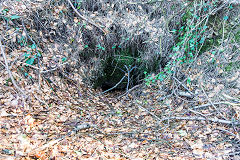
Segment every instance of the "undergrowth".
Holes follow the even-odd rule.
[[[232,4],[224,4],[217,0],[212,1],[197,1],[193,3],[189,3],[182,17],[181,23],[179,24],[177,28],[170,31],[175,37],[175,43],[169,56],[170,59],[165,67],[157,74],[148,74],[145,72],[146,77],[145,79],[146,85],[154,84],[158,81],[163,81],[177,75],[180,71],[185,72],[188,78],[188,81],[190,84],[191,80],[188,76],[188,72],[192,65],[196,65],[202,54],[211,53],[209,58],[211,63],[215,63],[217,58],[221,52],[222,55],[227,50],[222,46],[228,46],[226,45],[231,44],[239,43],[239,30],[232,38],[228,35],[232,35],[234,30],[239,27],[238,21],[236,17],[229,18],[229,12],[234,8]],[[232,71],[232,66],[239,67],[239,61],[235,62],[229,62],[224,65],[220,64],[224,72]],[[235,48],[235,51],[238,53],[239,49]],[[221,16],[220,12],[225,13]]]

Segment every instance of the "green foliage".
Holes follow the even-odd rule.
[[[81,5],[83,1],[81,0],[76,0],[74,4],[75,8],[80,9],[81,7]]]
[[[18,19],[21,17],[17,15],[14,15],[10,16],[10,18],[11,20]]]
[[[223,68],[225,72],[230,72],[234,70],[235,69],[240,69],[240,61],[235,61],[237,62],[230,62],[224,65]]]
[[[133,65],[135,61],[135,58],[131,56],[134,54],[132,54],[130,49],[120,49],[119,51],[115,51],[117,52],[112,56],[108,57],[107,59],[102,62],[104,75],[96,80],[94,86],[95,88],[102,85],[103,83],[108,82],[108,84],[113,86],[119,82],[124,75],[126,73],[122,72],[127,69],[125,69],[125,65],[128,66]],[[127,82],[125,79],[120,86],[119,84],[119,88],[124,88]],[[102,50],[104,50],[102,46],[101,45],[97,45],[97,49]]]
[[[9,10],[10,9],[4,9],[3,11],[2,9],[2,14],[4,15],[8,15],[7,14]]]
[[[34,62],[35,58],[28,58],[26,62],[27,64],[32,65]]]
[[[118,53],[117,54],[114,58],[115,61],[122,66],[126,65],[128,66],[134,64],[135,60],[135,57],[134,57],[129,49],[124,49],[126,50],[123,50]]]
[[[64,57],[62,58],[62,62],[64,62],[68,59],[65,57]]]
[[[104,51],[105,51],[105,48],[103,47],[99,44],[95,47],[97,47],[97,49]]]
[[[240,43],[240,29],[235,35],[235,41],[238,43]],[[239,27],[240,27],[240,26],[239,25]]]
[[[7,7],[6,9],[4,9],[0,12],[2,12],[2,16],[1,14],[0,17],[1,17],[7,21],[19,19],[22,17],[18,15],[13,15],[9,16],[8,14],[9,10]]]
[[[210,49],[214,46],[220,46],[222,43],[222,34],[225,34],[221,28],[214,29],[215,25],[211,26],[212,23],[216,23],[220,24],[225,23],[229,20],[229,16],[225,15],[222,20],[216,16],[211,14],[212,10],[217,7],[218,0],[217,2],[216,0],[211,3],[207,2],[202,3],[196,2],[200,4],[191,5],[186,9],[185,14],[183,14],[181,23],[178,28],[174,29],[170,32],[176,36],[175,44],[172,48],[172,53],[168,56],[171,60],[167,63],[162,72],[161,72],[156,75],[152,76],[146,73],[144,73],[146,77],[145,79],[146,85],[151,85],[149,84],[154,83],[159,80],[162,81],[167,78],[171,76],[176,70],[178,68],[182,65],[191,65],[198,56]],[[219,33],[219,36],[209,36],[208,33],[213,29],[217,31],[214,33]],[[239,42],[239,36],[235,36],[235,40]],[[226,28],[225,26],[225,32],[231,29],[230,27]],[[188,78],[187,83],[189,83],[192,81]],[[228,70],[232,67],[228,66],[227,69]],[[213,57],[212,62],[216,61]],[[202,16],[203,14],[208,16]],[[232,6],[229,7],[232,8]]]
[[[40,50],[35,50],[37,49],[35,44],[33,45],[29,45],[28,47],[32,49],[27,50],[27,53],[26,51],[24,55],[23,55],[25,59],[25,63],[27,64],[26,67],[22,67],[20,71],[21,72],[22,72],[25,77],[31,79],[32,79],[32,76],[28,73],[29,71],[29,65],[35,65],[37,63],[38,59],[39,58],[43,55],[42,54]]]
[[[4,86],[5,84],[5,86],[9,86],[9,83],[12,82],[11,78],[7,78],[9,79],[6,79]]]
[[[128,71],[126,70],[134,68],[131,72],[130,77],[131,75],[131,82],[135,84],[139,83],[138,82],[138,81],[133,79],[135,78],[133,77],[144,78],[144,76],[142,71],[146,71],[144,73],[146,73],[150,70],[147,70],[145,66],[140,64],[146,63],[138,56],[140,55],[137,51],[133,51],[131,47],[123,49],[124,48],[119,48],[122,47],[118,45],[114,45],[112,48],[114,49],[112,54],[102,61],[103,73],[103,75],[96,80],[94,82],[94,88],[101,87],[107,83],[108,85],[113,87],[113,86],[117,84]],[[125,89],[128,82],[127,78],[126,78],[118,85],[117,89]],[[101,46],[99,44],[97,48],[101,50]]]

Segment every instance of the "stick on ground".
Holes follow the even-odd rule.
[[[8,63],[5,52],[4,53],[4,49],[1,40],[2,42],[2,37],[0,37],[0,42],[1,54],[3,55],[5,66],[6,69],[13,84],[16,89],[25,97],[27,96],[23,90],[18,86],[12,74],[12,73],[9,68]]]
[[[217,123],[221,123],[231,125],[231,124],[236,125],[240,125],[240,123],[236,121],[231,121],[214,118],[210,118],[198,117],[168,117],[166,118],[165,118],[161,120],[162,122],[168,120],[175,120],[173,119],[178,120],[190,120],[205,121],[209,121]]]

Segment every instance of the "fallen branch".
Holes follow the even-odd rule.
[[[200,109],[205,107],[212,106],[212,104],[214,105],[218,105],[223,104],[235,106],[240,106],[240,103],[234,103],[226,101],[222,101],[220,102],[212,103],[213,104],[210,103],[205,104],[197,106],[192,107],[192,109]]]
[[[78,11],[74,6],[71,1],[72,0],[67,0],[70,5],[79,17],[91,24],[101,30],[103,33],[107,34],[107,31],[106,31],[100,27],[100,26],[93,22],[88,19],[79,13]]]
[[[65,137],[70,136],[73,134],[75,134],[80,131],[88,129],[92,127],[91,125],[86,123],[87,124],[83,123],[85,124],[81,124],[77,126],[71,131],[67,133],[67,134],[62,137],[55,140],[50,141],[42,146],[40,148],[39,146],[26,153],[26,154],[30,155],[29,154],[40,151],[44,150],[49,147],[54,145],[62,141]]]
[[[140,84],[138,85],[137,85],[128,90],[127,92],[119,96],[118,98],[120,98],[126,95],[135,89],[141,86],[142,85],[144,84]]]
[[[240,123],[236,121],[235,122],[233,121],[229,121],[216,118],[212,118],[196,117],[167,117],[169,118],[165,118],[161,120],[162,122],[168,120],[172,120],[170,119],[175,120],[190,120],[194,121],[192,120],[205,121],[209,121],[217,123],[221,123],[230,125],[231,124],[236,125],[240,125]]]
[[[178,95],[183,97],[192,98],[194,97],[191,93],[182,91],[178,91]]]
[[[200,86],[204,94],[209,102],[219,114],[221,117],[226,119],[224,116],[213,103],[206,93],[201,84]]]
[[[210,103],[206,103],[208,104],[205,104],[197,106],[192,107],[192,109],[199,109],[213,105]],[[225,103],[219,102],[217,103],[212,103],[215,105],[223,104]]]
[[[120,81],[114,86],[112,88],[108,89],[105,91],[100,94],[103,94],[109,91],[114,89],[115,88],[123,81],[126,76],[125,74]]]
[[[5,64],[5,67],[13,84],[16,89],[22,93],[25,98],[27,96],[23,90],[18,86],[12,74],[12,73],[9,68],[8,63],[5,52],[4,51],[1,40],[2,39],[0,36],[0,43],[1,53],[3,56]]]
[[[174,79],[188,91],[190,93],[185,92],[185,93],[182,92],[183,95],[180,94],[182,93],[178,93],[182,96],[185,96],[191,98],[193,98],[194,94],[195,93],[193,93],[181,82],[175,77],[173,76]],[[190,95],[189,96],[189,94],[190,94]]]
[[[159,121],[162,122],[160,121],[164,121],[162,120],[157,116],[153,113],[149,111],[140,105],[137,105],[139,108],[145,111],[155,118]]]
[[[0,60],[0,64],[5,68],[6,68],[5,64],[3,64]]]
[[[233,136],[238,139],[240,139],[239,134],[235,134],[225,129],[221,128],[216,128],[216,129],[227,133],[231,135],[232,136]]]

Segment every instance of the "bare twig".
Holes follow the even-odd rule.
[[[209,121],[217,123],[221,123],[231,125],[231,124],[236,125],[240,125],[240,123],[238,122],[224,120],[215,118],[211,118],[197,117],[168,117],[166,118],[165,118],[161,120],[162,122],[168,120],[175,120],[173,119],[178,120],[192,120],[205,121]]]
[[[194,94],[195,93],[193,93],[181,82],[175,77],[173,76],[174,79],[187,90],[191,95],[192,98]]]
[[[48,104],[44,101],[39,98],[34,94],[32,95],[41,103],[43,103],[48,109]]]
[[[225,104],[235,106],[240,106],[240,104],[238,103],[233,103],[226,101],[221,101],[223,102],[209,103],[197,106],[194,106],[193,109],[199,109],[213,105]]]
[[[71,131],[67,133],[67,134],[62,137],[55,140],[53,140],[40,147],[39,146],[33,149],[27,153],[27,154],[43,150],[58,143],[64,139],[66,137],[72,135],[70,134],[75,134],[79,131],[81,130],[85,130],[91,128],[91,125],[86,123],[87,124],[83,123],[85,124],[81,124],[77,126]]]
[[[29,35],[25,27],[23,20],[22,19],[22,23],[23,29],[26,34],[26,35],[35,46],[37,47],[36,43],[35,42]]]
[[[125,65],[124,65],[127,70],[128,74],[127,72],[128,81],[126,89],[126,93],[128,91],[130,80],[130,73],[129,68]]]
[[[193,98],[193,95],[191,93],[182,91],[178,91],[179,96],[190,98]]]
[[[207,99],[214,108],[219,114],[221,117],[222,115],[222,118],[226,119],[223,115],[212,102],[211,100],[206,93],[201,84],[200,86],[203,92]]]
[[[119,96],[118,98],[120,98],[126,95],[135,89],[141,86],[143,84],[138,84],[140,85],[137,85],[128,90],[127,92]]]
[[[124,72],[126,73],[125,74],[122,78],[116,85],[111,88],[106,90],[107,91],[105,91],[100,94],[103,94],[111,90],[112,90],[118,86],[124,79],[124,77],[125,79],[127,75],[128,81],[127,86],[126,91],[127,89],[126,94],[128,91],[130,80],[130,74],[133,70],[134,69],[137,67],[135,66],[130,69],[125,65],[125,68],[128,70]]]
[[[159,2],[162,2],[164,0],[150,0],[146,2],[141,2],[137,1],[133,2],[127,2],[127,4],[151,4]]]
[[[107,91],[102,92],[102,94],[103,94],[115,88],[123,81],[126,76],[125,74],[120,81],[114,86],[112,88],[105,90]]]
[[[8,63],[5,52],[4,51],[4,47],[3,49],[2,42],[1,41],[2,37],[0,37],[0,44],[1,52],[3,56],[5,64],[5,67],[13,84],[16,89],[21,92],[21,95],[22,93],[25,98],[27,96],[23,90],[18,86],[12,74],[12,73],[9,68]]]
[[[190,111],[196,114],[198,114],[202,116],[202,117],[206,117],[208,115],[205,115],[197,111],[191,109],[187,109]]]
[[[168,32],[170,32],[169,25],[169,24],[173,18],[184,10],[194,2],[195,1],[191,1],[191,2],[187,4],[187,5],[177,12],[170,16],[165,24],[166,27]]]
[[[99,29],[104,33],[107,34],[107,33],[108,32],[103,29],[98,25],[87,18],[80,14],[76,8],[74,6],[71,1],[72,0],[67,0],[70,5],[79,17],[91,24]]]
[[[193,109],[199,109],[213,105],[211,103],[207,103],[207,104],[200,105],[198,106],[194,106]],[[217,102],[219,103],[212,103],[215,105],[224,104],[221,102]]]
[[[237,138],[238,140],[240,138],[239,135],[237,135],[225,129],[221,128],[216,128],[216,129],[227,133]]]
[[[126,92],[128,92],[130,81],[130,74],[132,70],[136,68],[136,66],[135,66],[130,69],[125,65],[124,66],[127,70],[128,81],[127,85]]]
[[[149,111],[143,107],[139,105],[138,106],[139,108],[145,111],[151,115],[155,118],[156,118],[159,122],[164,121],[162,120],[157,116],[153,113]]]

